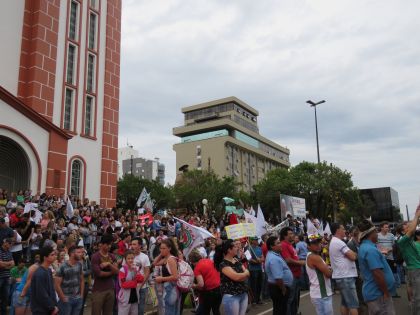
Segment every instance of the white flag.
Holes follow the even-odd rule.
[[[284,228],[289,226],[289,221],[290,220],[286,219],[284,221],[274,227],[268,228],[267,231],[269,233],[280,232],[280,230]]]
[[[315,225],[314,225],[310,219],[307,219],[307,233],[308,235],[319,234],[319,232]]]
[[[66,208],[67,214],[67,216],[70,218],[72,218],[74,214],[74,211],[73,206],[70,200],[70,198],[68,195]]]
[[[185,247],[182,252],[187,260],[191,251],[202,243],[204,243],[204,240],[213,236],[212,234],[203,228],[192,225],[178,218],[173,217],[183,225],[183,231],[182,235],[183,241]]]
[[[247,223],[255,223],[253,224],[257,225],[257,217],[256,217],[252,215],[246,211],[244,211],[245,218]]]
[[[261,208],[259,204],[258,203],[258,208],[256,224],[256,233],[258,237],[260,237],[265,234],[267,233],[267,227],[266,229],[267,222],[266,222]]]
[[[327,222],[324,231],[323,229],[323,234],[327,234],[329,237],[331,234],[331,232],[329,223]]]
[[[145,201],[147,200],[148,194],[146,189],[145,186],[139,196],[136,205],[137,203],[137,207],[141,207],[141,204]]]

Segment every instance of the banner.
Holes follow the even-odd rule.
[[[289,221],[290,220],[286,219],[284,221],[274,227],[270,227],[267,229],[267,233],[271,234],[275,233],[279,233],[284,227],[288,227],[289,225]]]
[[[280,197],[281,219],[285,219],[288,213],[289,214],[293,216],[291,217],[298,218],[306,218],[306,210],[305,199],[281,194]]]
[[[233,240],[242,238],[247,237],[252,237],[256,236],[256,229],[255,224],[251,223],[239,223],[241,224],[237,224],[226,226],[225,228],[227,235],[228,238]]]
[[[153,215],[150,213],[146,213],[148,214],[140,215],[138,218],[139,221],[141,226],[148,225],[148,226],[152,225],[153,221]]]
[[[205,239],[213,237],[213,235],[209,232],[203,228],[192,225],[178,218],[174,217],[175,220],[179,221],[182,225],[183,229],[182,230],[182,237],[184,246],[183,253],[187,260],[191,251],[202,243],[204,243]]]

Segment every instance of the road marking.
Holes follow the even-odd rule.
[[[264,311],[256,314],[257,315],[263,315],[268,313],[272,311],[274,309],[272,308],[269,309]],[[301,295],[300,294],[300,298],[302,298],[309,295],[309,292],[305,293]]]

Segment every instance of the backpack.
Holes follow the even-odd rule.
[[[187,262],[177,259],[178,273],[177,288],[178,288],[180,292],[189,292],[194,282],[194,275],[193,271],[191,267]]]

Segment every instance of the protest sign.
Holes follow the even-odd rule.
[[[241,224],[237,224],[226,226],[225,228],[227,235],[228,239],[238,239],[246,237],[251,237],[256,236],[256,229],[255,224],[251,223],[239,223]]]

